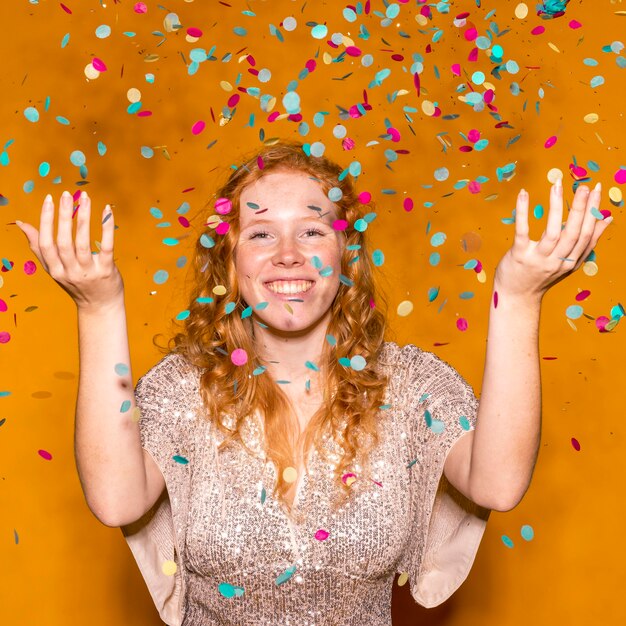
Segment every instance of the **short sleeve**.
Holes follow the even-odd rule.
[[[193,369],[181,355],[170,353],[139,379],[135,388],[135,399],[140,412],[140,434],[142,447],[151,455],[164,477],[166,490],[152,508],[143,517],[132,524],[122,527],[122,531],[163,621],[170,626],[180,626],[182,601],[185,584],[179,546],[183,545],[184,537],[181,529],[185,526],[178,521],[184,520],[188,504],[189,482],[189,468],[193,455],[192,426],[197,407],[197,382]],[[176,570],[173,574],[164,564],[171,566],[172,562],[176,564]]]
[[[478,401],[471,387],[453,367],[435,355],[410,344],[402,348],[406,394],[405,409],[411,450],[412,520],[413,526],[412,539],[400,570],[408,572],[411,594],[418,603],[428,608],[441,604],[455,592],[468,576],[485,529],[490,511],[479,506],[457,491],[447,480],[443,472],[445,461],[450,450],[459,439],[475,428]]]

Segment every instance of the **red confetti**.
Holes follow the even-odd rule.
[[[413,208],[414,206],[413,199],[406,197],[403,202],[403,207],[405,211],[410,212]]]
[[[531,30],[531,34],[533,35],[537,35],[542,34],[545,32],[545,27],[543,26],[538,26]]]
[[[73,14],[72,13],[71,9],[62,3],[60,3],[61,8],[67,13],[69,14]]]
[[[192,37],[197,38],[198,38],[202,37],[203,33],[199,28],[191,27],[190,26],[187,30],[187,34]]]
[[[497,308],[498,304],[498,292],[496,291],[494,291],[493,298],[494,308]]]
[[[580,292],[575,296],[576,301],[582,301],[589,297],[589,295],[592,293],[588,290],[584,290]]]
[[[51,460],[52,458],[52,456],[48,451],[41,449],[37,451],[39,455],[46,460]]]
[[[572,438],[571,441],[572,446],[573,446],[576,451],[580,451],[581,447],[580,444],[576,438]]]

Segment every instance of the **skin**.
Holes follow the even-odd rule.
[[[486,359],[476,429],[462,436],[449,452],[444,469],[447,479],[464,495],[485,508],[503,511],[515,508],[528,488],[537,458],[541,427],[541,391],[538,346],[538,331],[542,299],[550,287],[577,271],[613,219],[597,220],[591,209],[600,207],[601,186],[591,191],[584,185],[578,188],[563,228],[563,190],[559,182],[550,189],[550,207],[546,229],[539,241],[530,241],[528,224],[529,196],[523,189],[517,199],[514,243],[497,266],[494,281],[498,304],[491,298]],[[315,224],[326,231],[325,236],[307,233],[308,203],[330,210],[332,205],[313,181],[298,173],[270,173],[242,193],[241,237],[235,260],[243,296],[250,305],[266,300],[272,305],[258,313],[269,329],[258,329],[258,343],[277,364],[273,365],[272,376],[297,382],[309,375],[302,362],[318,358],[329,318],[329,306],[336,294],[342,237],[320,221]],[[43,203],[39,232],[29,224],[17,223],[43,267],[76,302],[80,320],[97,316],[93,341],[101,339],[103,314],[116,316],[110,333],[119,328],[123,316],[123,284],[113,260],[113,218],[104,219],[111,209],[104,208],[100,255],[91,255],[89,241],[90,200],[86,194],[82,195],[74,245],[72,241],[72,197],[65,192],[61,198],[57,242],[53,237],[54,205],[49,195]],[[111,441],[99,456],[114,448],[135,465],[120,470],[119,455],[90,470],[89,482],[97,483],[101,477],[119,474],[119,484],[111,488],[111,501],[120,501],[119,494],[130,485],[129,476],[137,474],[137,496],[132,491],[123,501],[137,501],[140,512],[147,510],[163,490],[163,479],[155,462],[146,457],[145,475],[137,428],[125,428],[89,436],[84,459],[100,459],[89,447],[106,436]],[[316,255],[334,270],[330,278],[316,283],[317,293],[303,303],[289,303],[294,313],[287,313],[283,302],[262,288],[264,280],[286,274],[316,276],[311,260]],[[250,238],[254,219],[264,216],[270,221],[264,227],[270,236]],[[111,525],[137,519],[137,512],[107,513]],[[91,371],[97,368],[110,342],[95,349]],[[250,200],[269,210],[258,216],[245,212]],[[110,362],[128,361],[126,337],[124,357],[112,356]],[[105,490],[107,484],[92,487],[94,495]],[[305,420],[307,411],[303,409],[298,417]],[[302,407],[301,399],[294,395],[295,402]],[[99,416],[94,425],[106,422]]]

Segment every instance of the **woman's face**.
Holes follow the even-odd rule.
[[[235,263],[241,295],[249,305],[255,308],[256,316],[273,331],[282,335],[305,334],[322,324],[327,325],[330,320],[330,308],[338,291],[344,238],[343,232],[332,229],[332,224],[338,217],[334,203],[325,195],[320,184],[304,172],[283,170],[269,173],[243,189],[240,199],[240,234],[235,253]],[[264,301],[268,303],[266,307],[257,310],[256,306]]]

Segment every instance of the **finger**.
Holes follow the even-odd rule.
[[[564,259],[574,258],[577,262],[577,258],[572,253],[580,238],[590,191],[588,187],[583,185],[579,187],[576,191],[565,227],[562,233],[558,244],[555,249],[555,253],[559,258]]]
[[[576,265],[575,269],[578,269],[583,264],[590,254],[595,248],[599,239],[613,220],[613,215],[603,220],[597,220],[592,238],[580,257]]]
[[[113,264],[114,232],[115,226],[112,208],[107,204],[103,212],[101,245],[99,257],[100,266],[110,266]]]
[[[91,200],[86,192],[82,192],[80,196],[78,212],[77,213],[77,224],[75,244],[76,254],[78,261],[81,265],[93,265],[90,242],[90,226]]]
[[[59,256],[65,268],[69,268],[76,265],[77,261],[72,234],[73,197],[65,190],[60,198],[57,237],[57,246]]]
[[[45,268],[41,255],[38,244],[39,234],[37,230],[33,226],[28,223],[17,220],[14,222],[25,236],[30,248],[44,267]]]
[[[541,253],[547,256],[553,252],[559,241],[561,235],[561,231],[563,214],[563,193],[561,180],[557,179],[556,183],[552,187],[550,195],[550,207],[546,229],[538,243],[537,250]]]
[[[584,220],[580,232],[579,238],[570,253],[570,257],[577,261],[587,248],[594,235],[597,223],[605,221],[597,218],[602,215],[599,212],[601,196],[601,185],[599,182],[594,189],[589,195],[586,203]]]
[[[49,193],[43,202],[40,218],[40,226],[38,240],[38,246],[40,251],[42,263],[47,272],[51,274],[63,272],[63,265],[59,257],[57,248],[54,242],[53,236],[54,214],[54,204],[51,196]]]
[[[529,226],[528,222],[529,204],[529,194],[523,189],[521,189],[517,198],[515,218],[515,235],[514,246],[525,248],[529,242]]]

